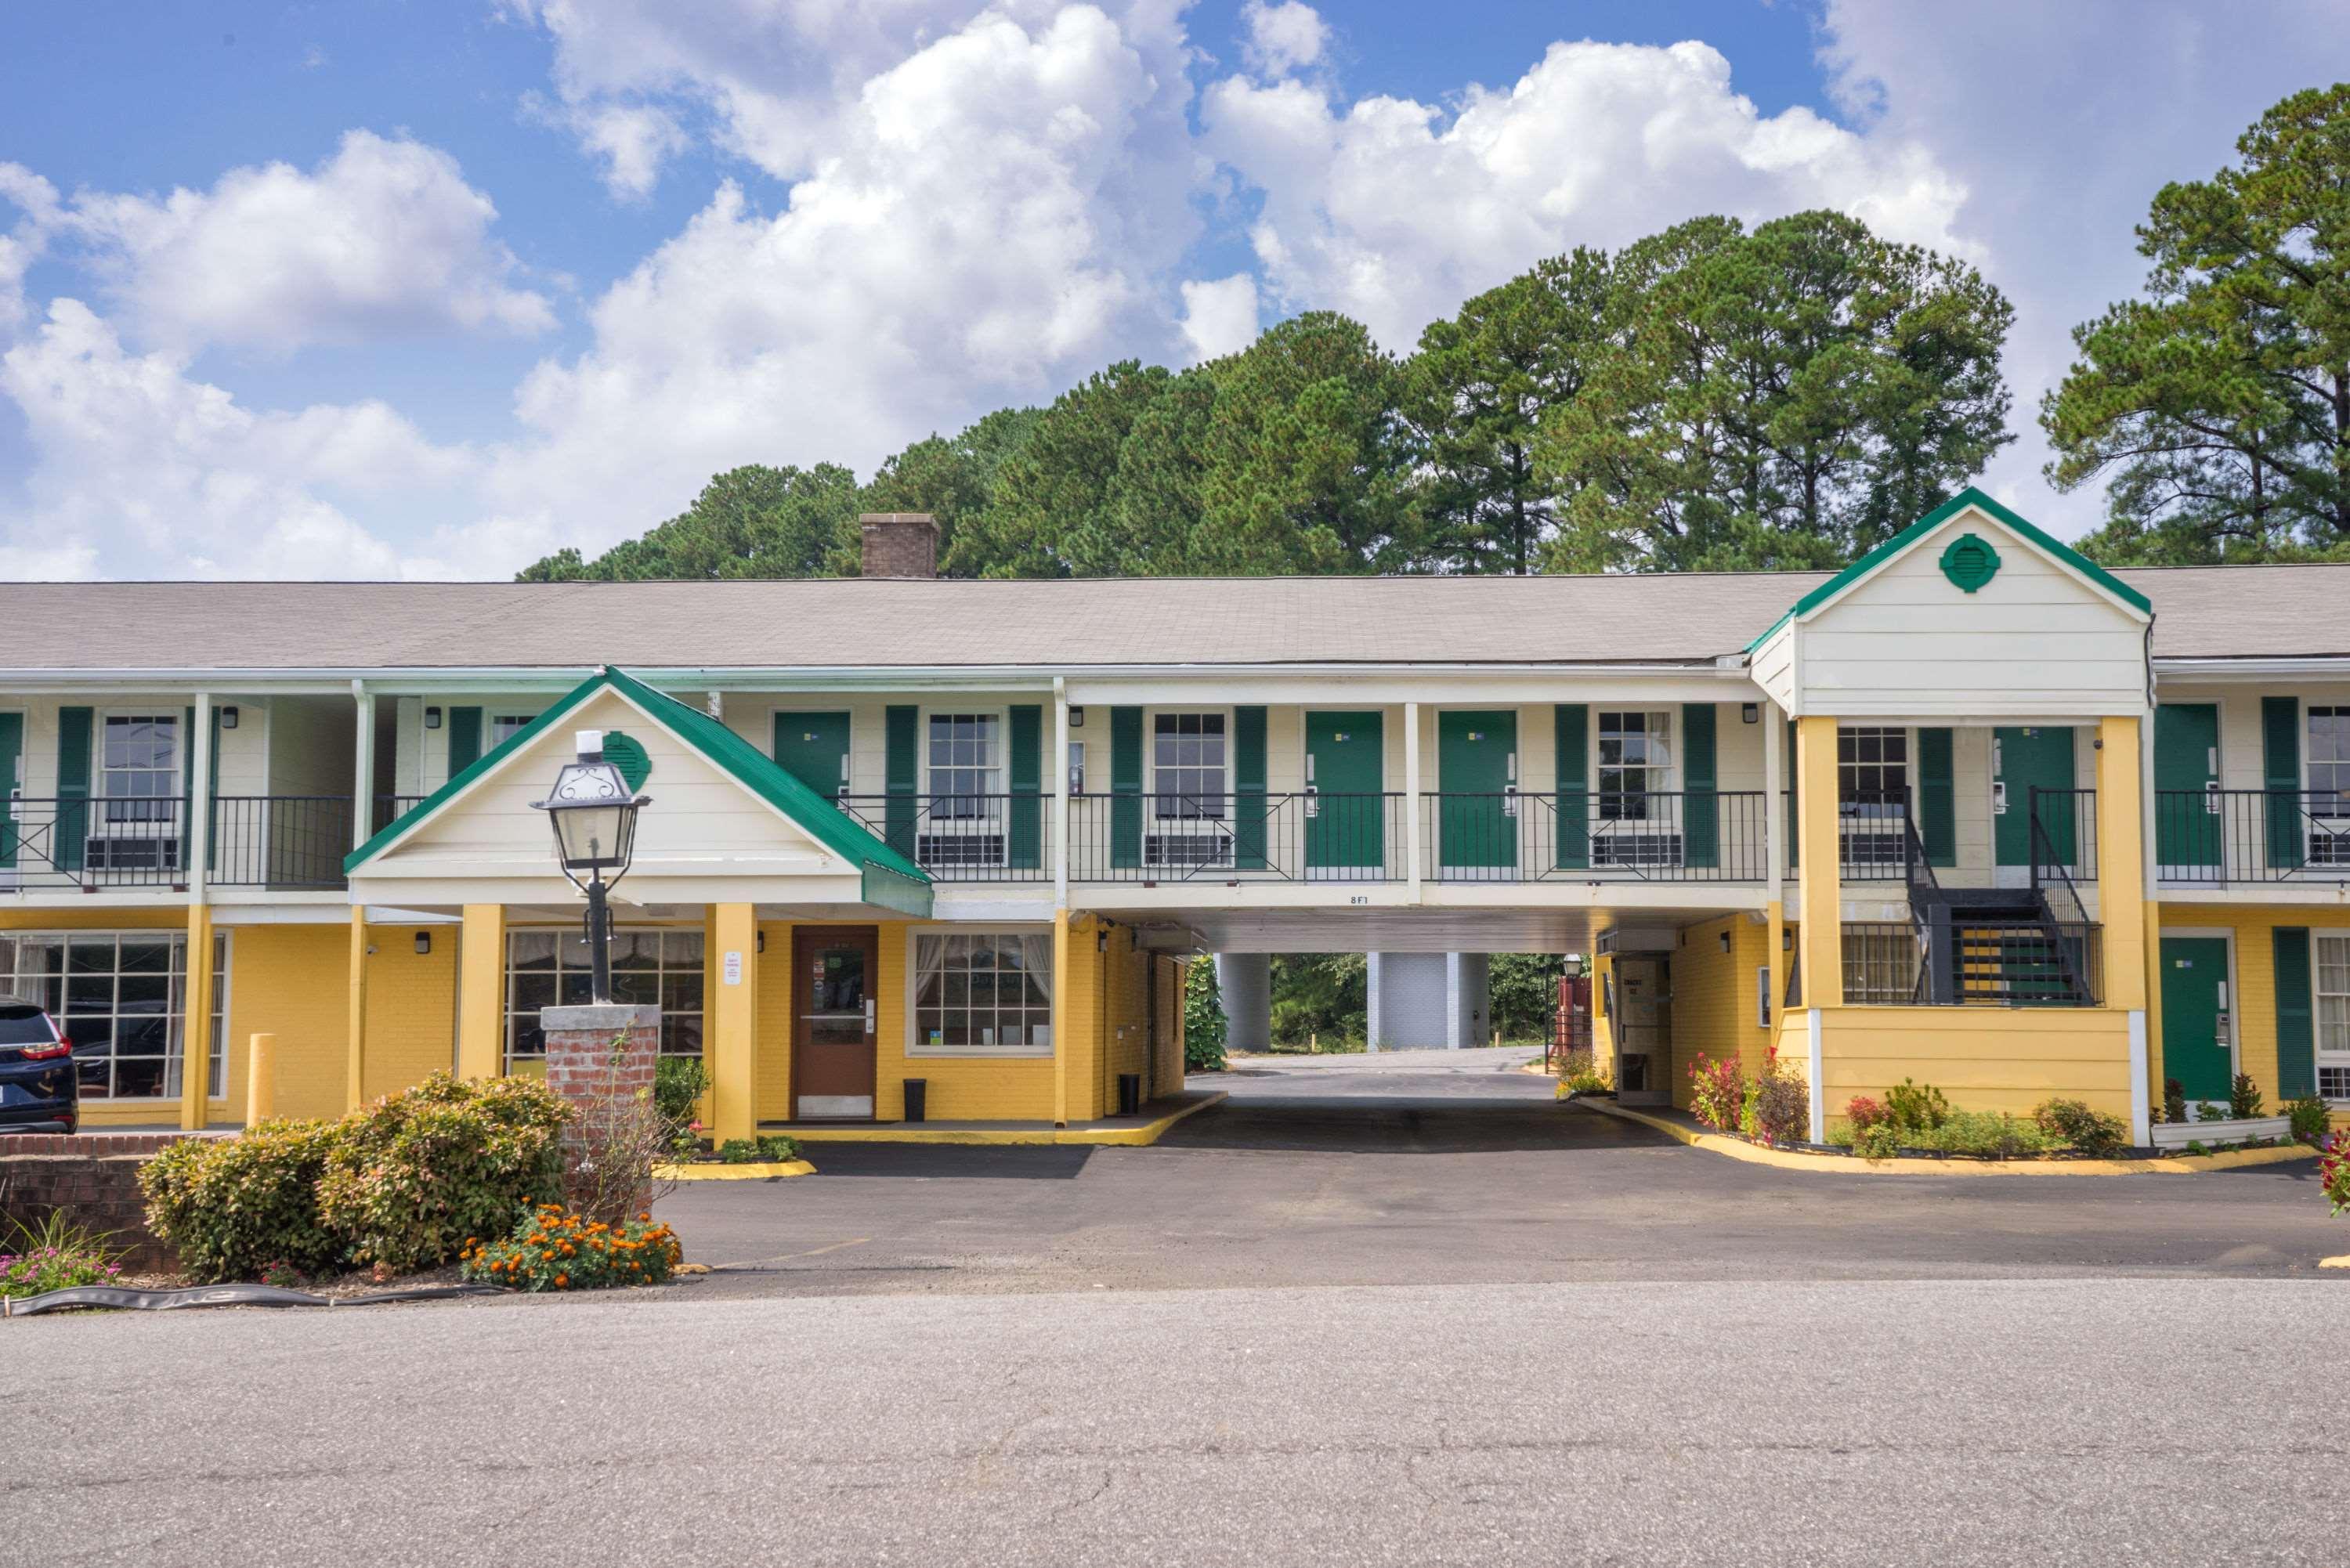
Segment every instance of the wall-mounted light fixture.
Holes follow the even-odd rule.
[[[434,731],[442,728],[442,710],[436,706],[427,706],[424,711],[423,719],[424,728],[429,731]]]
[[[1082,727],[1085,720],[1085,708],[1081,705],[1071,705],[1068,710],[1068,721],[1071,728]]]
[[[755,932],[755,951],[764,953],[766,943],[764,930]]]
[[[1760,722],[1760,703],[1748,702],[1742,705],[1742,722],[1747,724],[1755,724]]]
[[[1726,930],[1718,934],[1721,951],[1728,954],[1731,950],[1731,937],[1730,932]]]
[[[421,929],[415,932],[413,940],[414,951],[420,956],[431,954],[432,950],[432,932]]]
[[[239,711],[236,706],[229,705],[219,709],[219,718],[220,727],[224,730],[235,730],[239,723]]]

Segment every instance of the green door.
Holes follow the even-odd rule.
[[[2219,814],[2219,711],[2216,704],[2160,704],[2155,718],[2155,763],[2157,861],[2159,867],[2211,867],[2221,864],[2221,817]]]
[[[1377,711],[1307,712],[1305,717],[1306,785],[1306,866],[1311,869],[1383,870],[1385,858],[1385,815],[1382,714]]]
[[[19,784],[24,715],[18,712],[0,712],[0,868],[16,867],[18,846],[14,795]]]
[[[1439,862],[1441,868],[1513,869],[1517,864],[1517,801],[1510,793],[1515,784],[1515,713],[1512,711],[1442,711],[1439,716]]]
[[[2003,795],[1995,794],[1994,837],[1997,866],[2027,867],[2033,863],[2030,818],[2032,789],[2071,791],[2074,788],[2074,732],[2070,727],[1997,728],[1994,783],[2005,784]],[[2077,864],[2072,796],[2066,794],[2045,813],[2051,844],[2063,865]]]
[[[827,800],[837,800],[847,793],[850,747],[850,713],[844,711],[778,712],[773,718],[773,759],[789,774]]]
[[[2160,943],[2163,1072],[2166,1077],[2179,1080],[2188,1100],[2228,1100],[2232,1075],[2231,1054],[2222,1020],[2227,1012],[2228,943],[2224,939],[2164,937]]]

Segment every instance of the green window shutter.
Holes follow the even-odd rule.
[[[2296,867],[2303,864],[2306,846],[2301,794],[2299,699],[2289,696],[2269,696],[2261,700],[2265,784],[2269,795],[2266,804],[2267,864],[2273,868]]]
[[[479,706],[451,707],[447,711],[448,750],[446,778],[452,778],[481,757],[484,728],[484,710]]]
[[[1110,865],[1114,868],[1136,868],[1141,866],[1143,712],[1139,707],[1115,707],[1110,710],[1111,742]]]
[[[14,816],[13,794],[19,783],[19,763],[22,754],[23,714],[15,712],[0,713],[0,868],[13,868],[17,865],[18,834]]]
[[[1682,705],[1683,753],[1683,865],[1698,868],[1717,868],[1720,859],[1716,709],[1711,703],[1691,703]]]
[[[1799,865],[1799,820],[1796,784],[1798,774],[1796,753],[1797,728],[1795,721],[1791,718],[1785,721],[1785,742],[1783,753],[1783,767],[1785,809],[1784,836],[1788,867],[1792,870]]]
[[[58,711],[58,744],[56,793],[57,796],[52,858],[60,869],[72,871],[83,868],[88,822],[87,805],[91,778],[94,710],[88,707],[64,707]]]
[[[2275,1094],[2281,1101],[2315,1094],[2310,935],[2308,929],[2279,927],[2272,929],[2272,942],[2278,1064]]]
[[[1934,867],[1956,866],[1955,792],[1953,753],[1954,733],[1949,728],[1922,728],[1918,731],[1919,753],[1919,827],[1928,864]]]
[[[1589,866],[1588,708],[1584,704],[1559,704],[1554,710],[1556,838],[1555,862],[1559,868],[1584,868]]]
[[[1014,705],[1009,709],[1007,776],[1011,797],[1008,814],[1008,864],[1014,868],[1034,869],[1042,865],[1043,709],[1040,704]]]
[[[1233,756],[1235,863],[1240,869],[1263,869],[1267,865],[1267,710],[1262,706],[1244,706],[1235,708]]]
[[[916,857],[918,824],[920,813],[920,714],[915,705],[891,705],[885,709],[885,842],[909,858]]]

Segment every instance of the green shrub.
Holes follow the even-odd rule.
[[[1905,1136],[1902,1140],[1915,1147],[1951,1154],[2008,1158],[2044,1153],[2050,1146],[2050,1139],[2036,1124],[2002,1113],[1949,1110],[1939,1126]]]
[[[698,1104],[712,1085],[704,1063],[698,1057],[661,1056],[655,1064],[654,1100],[662,1117],[675,1122],[692,1122]]]
[[[317,1186],[338,1135],[338,1124],[311,1120],[275,1120],[260,1123],[234,1138],[187,1139],[169,1146],[140,1168],[140,1183],[148,1199],[148,1229],[175,1250],[185,1272],[198,1282],[254,1279],[270,1263],[284,1263],[309,1274],[341,1263],[349,1246],[322,1215]]]
[[[2092,1109],[2083,1102],[2060,1098],[2044,1101],[2033,1113],[2034,1122],[2043,1133],[2093,1157],[2112,1155],[2127,1146],[2128,1128],[2119,1118]]]
[[[2183,1082],[2174,1077],[2165,1079],[2163,1101],[2165,1122],[2171,1125],[2185,1124],[2189,1119]]]
[[[2215,1102],[2198,1102],[2195,1119],[2199,1122],[2220,1122],[2230,1119],[2231,1110]]]
[[[761,1161],[781,1163],[795,1161],[801,1158],[800,1147],[795,1139],[786,1135],[760,1135],[755,1141],[757,1155]]]
[[[331,1144],[317,1184],[319,1213],[327,1227],[347,1239],[354,1261],[404,1272],[452,1261],[474,1238],[506,1234],[531,1207],[562,1195],[561,1129],[569,1113],[562,1100],[535,1079],[505,1078],[462,1082],[438,1072],[415,1087],[346,1116]],[[283,1248],[266,1254],[294,1260]]]
[[[1222,1004],[1211,959],[1193,958],[1186,966],[1184,1023],[1185,1065],[1187,1072],[1223,1072],[1228,1023]]]
[[[2249,1075],[2240,1073],[2230,1081],[2230,1113],[2232,1117],[2241,1119],[2259,1117],[2263,1114],[2263,1097],[2255,1082]]]
[[[2315,1096],[2307,1096],[2287,1102],[2282,1108],[2291,1119],[2291,1135],[2293,1140],[2321,1146],[2330,1128],[2330,1110],[2325,1101]]]
[[[1905,1077],[1903,1083],[1887,1090],[1884,1106],[1894,1126],[1905,1134],[1929,1131],[1941,1127],[1951,1114],[1948,1102],[1940,1090],[1930,1085],[1920,1085]]]
[[[1777,1147],[1803,1141],[1808,1137],[1810,1115],[1808,1085],[1804,1080],[1782,1071],[1763,1075],[1754,1085],[1747,1101],[1752,1122],[1752,1136],[1768,1146]]]
[[[641,1213],[633,1220],[608,1224],[547,1204],[523,1220],[507,1237],[465,1249],[460,1260],[465,1279],[527,1291],[565,1291],[664,1283],[672,1277],[682,1253],[671,1230]]]
[[[1853,1134],[1851,1146],[1856,1155],[1873,1163],[1895,1158],[1900,1150],[1899,1133],[1890,1122],[1878,1121]]]
[[[733,1138],[725,1140],[718,1146],[716,1152],[722,1162],[732,1164],[747,1164],[758,1162],[762,1158],[757,1146],[753,1140],[745,1138]]]
[[[1735,1060],[1716,1061],[1700,1053],[1688,1071],[1692,1086],[1691,1111],[1696,1119],[1707,1127],[1724,1131],[1743,1129],[1745,1083]]]
[[[13,1233],[0,1251],[0,1297],[26,1297],[72,1287],[111,1283],[121,1272],[119,1260],[124,1250],[109,1246],[110,1236],[71,1220],[63,1210],[52,1210],[37,1226],[13,1221]]]

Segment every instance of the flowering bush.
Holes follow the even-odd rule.
[[[2330,1109],[2325,1100],[2314,1096],[2308,1096],[2287,1102],[2282,1108],[2290,1119],[2291,1135],[2293,1140],[2315,1146],[2323,1146],[2330,1127]]]
[[[1752,1122],[1751,1136],[1768,1147],[1802,1142],[1808,1135],[1810,1116],[1808,1084],[1804,1077],[1773,1069],[1761,1076],[1752,1086],[1748,1101]]]
[[[2330,1201],[2333,1213],[2337,1217],[2350,1210],[2350,1128],[2333,1134],[2325,1147],[2321,1163],[2321,1180],[2323,1190]]]
[[[470,1237],[504,1233],[530,1206],[559,1198],[564,1172],[559,1134],[569,1111],[559,1097],[538,1082],[519,1077],[463,1082],[438,1072],[416,1087],[352,1114],[337,1127],[317,1184],[319,1213],[326,1225],[348,1241],[352,1260],[399,1273],[435,1265],[455,1257]],[[281,1248],[265,1252],[261,1260],[292,1256]]]
[[[1868,1096],[1856,1096],[1849,1099],[1844,1114],[1846,1121],[1856,1137],[1877,1127],[1893,1125],[1890,1113],[1881,1101]]]
[[[669,1226],[651,1222],[649,1212],[616,1225],[595,1220],[555,1204],[544,1204],[507,1238],[484,1243],[470,1241],[459,1256],[465,1279],[528,1291],[567,1291],[662,1283],[673,1277],[682,1251]]]
[[[306,1272],[320,1272],[344,1259],[348,1244],[321,1216],[317,1186],[339,1132],[339,1125],[308,1119],[263,1121],[234,1138],[187,1139],[170,1145],[140,1167],[139,1179],[148,1199],[148,1228],[174,1249],[185,1272],[198,1282],[255,1279],[272,1263]]]
[[[1746,1084],[1735,1060],[1714,1060],[1700,1054],[1688,1071],[1692,1085],[1691,1112],[1701,1124],[1723,1131],[1735,1131],[1741,1128]]]
[[[52,1210],[38,1227],[17,1222],[4,1251],[0,1251],[0,1297],[25,1297],[71,1287],[110,1283],[120,1274],[120,1251],[106,1245],[108,1237],[68,1220],[62,1210]]]

